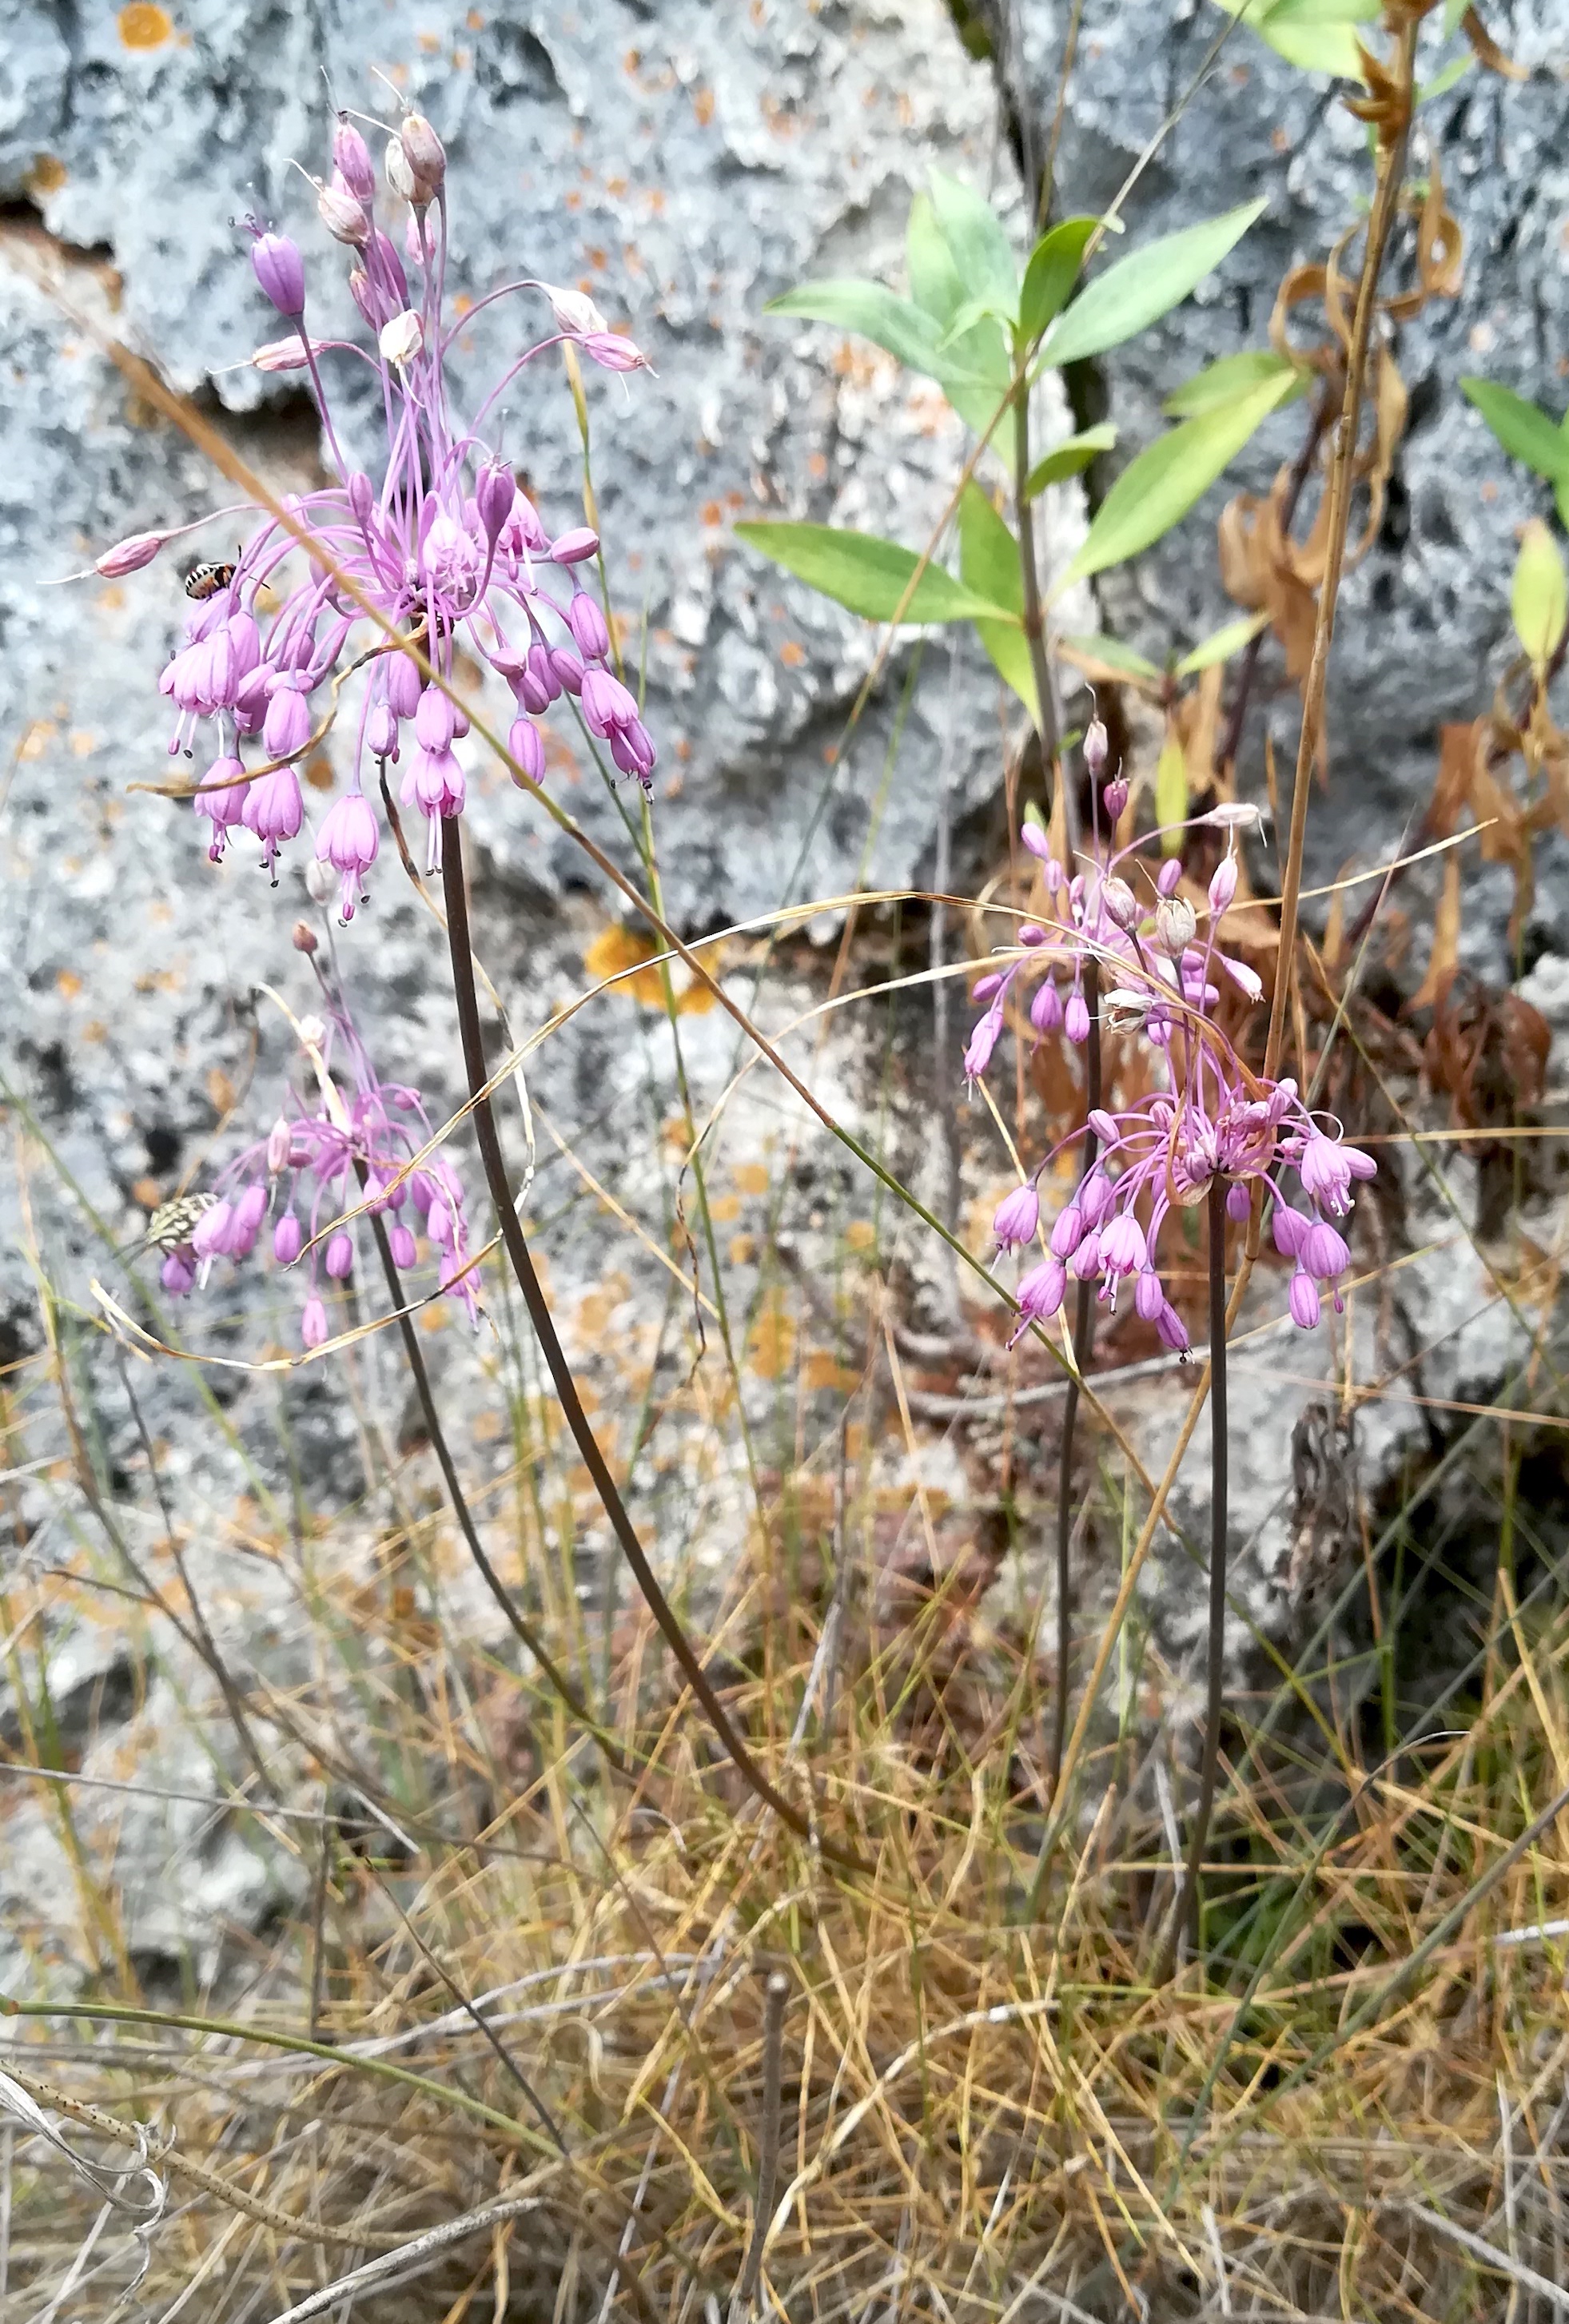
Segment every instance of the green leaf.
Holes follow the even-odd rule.
[[[1451,60],[1428,82],[1417,86],[1415,94],[1415,104],[1419,106],[1447,93],[1471,70],[1476,62],[1475,57],[1468,52]]]
[[[973,482],[966,484],[959,508],[960,571],[964,585],[1008,609],[1016,617],[1008,622],[978,618],[974,623],[980,641],[1006,685],[1013,691],[1034,720],[1038,720],[1037,694],[1029,644],[1018,617],[1023,613],[1024,595],[1019,545],[1013,534],[985,493]]]
[[[1120,641],[1102,634],[1083,635],[1065,635],[1058,641],[1059,646],[1084,661],[1099,663],[1110,669],[1121,672],[1131,678],[1158,686],[1163,674],[1156,665]]]
[[[1463,392],[1483,418],[1506,452],[1555,484],[1569,475],[1569,439],[1541,409],[1504,387],[1474,376],[1463,376],[1459,382]]]
[[[1245,0],[1220,0],[1233,16],[1244,13],[1247,24],[1289,62],[1299,69],[1353,79],[1361,78],[1354,26],[1374,20],[1379,14],[1377,0],[1274,0],[1272,6],[1245,6]]]
[[[1531,519],[1525,529],[1512,584],[1511,610],[1516,633],[1540,677],[1562,641],[1569,615],[1569,583],[1559,550],[1547,528],[1540,519]]]
[[[1555,490],[1555,504],[1560,522],[1569,531],[1569,472],[1558,479]]]
[[[817,524],[775,521],[737,522],[734,535],[800,579],[863,617],[882,622],[898,618],[910,625],[983,618],[1007,623],[1018,620],[1013,612],[962,586],[945,568],[928,562],[901,613],[900,610],[919,563],[915,554],[899,544],[872,535]]]
[[[909,368],[937,380],[955,409],[979,435],[988,427],[1011,375],[1001,326],[987,323],[945,348],[938,323],[928,309],[874,282],[852,280],[826,280],[798,286],[769,302],[765,312],[824,322],[870,339]]]
[[[1028,263],[1019,302],[1019,335],[1021,344],[1029,351],[1066,303],[1078,278],[1085,247],[1100,222],[1088,217],[1074,217],[1059,222],[1039,238]]]
[[[1267,612],[1260,612],[1224,625],[1204,640],[1175,665],[1174,675],[1180,678],[1195,675],[1216,663],[1225,660],[1246,645],[1266,627],[1269,618]]]
[[[987,321],[1011,323],[1011,314],[1003,312],[991,298],[965,300],[956,312],[943,335],[940,344],[945,355],[949,354],[955,343]]]
[[[1112,449],[1118,438],[1115,427],[1110,423],[1102,423],[1065,439],[1041,458],[1030,471],[1025,488],[1025,500],[1032,500],[1048,486],[1059,483],[1085,469],[1099,454]]]
[[[938,225],[968,297],[988,302],[1012,321],[1018,310],[1019,281],[1014,254],[1006,231],[989,204],[967,184],[935,168],[931,173],[931,199]]]
[[[1095,515],[1085,540],[1056,586],[1055,595],[1077,580],[1124,561],[1150,545],[1182,518],[1252,436],[1262,420],[1283,401],[1292,383],[1284,378],[1266,382],[1247,393],[1177,426],[1148,447],[1118,476]]]
[[[1181,853],[1184,835],[1178,826],[1186,819],[1189,803],[1187,767],[1184,748],[1174,729],[1168,725],[1156,769],[1154,808],[1157,827],[1162,832],[1162,853],[1168,856]]]
[[[911,296],[945,330],[968,294],[940,228],[929,196],[921,191],[912,200],[906,231],[906,257]]]
[[[1443,22],[1443,30],[1445,38],[1451,37],[1458,29],[1471,4],[1471,0],[1445,0]]]
[[[1091,281],[1050,328],[1042,343],[1041,356],[1054,367],[1097,355],[1137,334],[1186,298],[1199,282],[1220,263],[1266,207],[1264,197],[1214,219],[1159,238],[1112,264]]]
[[[1168,396],[1161,408],[1172,418],[1190,418],[1227,401],[1269,380],[1297,373],[1297,367],[1269,349],[1246,351],[1214,361]],[[1306,374],[1298,374],[1303,390],[1306,388]]]

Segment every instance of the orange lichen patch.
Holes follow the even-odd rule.
[[[727,1223],[734,1220],[740,1215],[741,1206],[740,1196],[734,1194],[715,1195],[709,1202],[710,1216],[718,1222]]]
[[[481,11],[475,8],[471,8],[466,13],[465,23],[466,28],[476,33],[483,30],[486,20]]]
[[[503,1424],[501,1415],[493,1408],[480,1409],[468,1423],[468,1434],[476,1442],[492,1442],[503,1433]]]
[[[418,43],[423,52],[429,55],[439,53],[441,42],[439,36],[428,31],[417,34]]]
[[[706,526],[719,526],[723,521],[724,512],[719,501],[710,500],[704,503],[700,512],[700,521]]]
[[[588,248],[585,254],[586,263],[590,269],[598,272],[603,272],[608,263],[608,254],[602,246],[595,245]]]
[[[73,729],[69,735],[69,746],[73,755],[79,759],[90,755],[97,747],[97,736],[91,729]]]
[[[605,190],[614,199],[623,198],[628,190],[628,182],[623,177],[613,176],[605,180]]]
[[[850,1222],[845,1229],[845,1241],[851,1250],[863,1253],[871,1251],[876,1244],[876,1230],[871,1222],[857,1220]]]
[[[805,650],[797,640],[786,640],[780,649],[780,659],[787,668],[798,668],[806,662],[807,657]]]
[[[768,1193],[770,1183],[770,1173],[765,1166],[758,1163],[738,1164],[734,1172],[734,1183],[741,1194],[751,1195],[761,1195]]]
[[[57,991],[63,1000],[70,1001],[78,997],[82,990],[82,981],[75,972],[66,969],[59,972],[55,981]]]
[[[630,1283],[623,1274],[614,1272],[605,1277],[597,1288],[585,1295],[578,1305],[577,1318],[578,1329],[586,1335],[595,1336],[606,1331],[617,1309],[624,1303],[630,1293]],[[586,1409],[590,1397],[586,1383],[582,1390]]]
[[[134,1182],[131,1188],[133,1198],[144,1209],[151,1213],[157,1209],[163,1198],[162,1191],[157,1179],[150,1176],[143,1176]]]
[[[659,970],[638,965],[652,960],[656,948],[651,937],[614,924],[602,931],[587,947],[583,956],[585,969],[595,980],[623,979],[614,989],[648,1006],[662,1006],[663,988]],[[627,977],[628,970],[637,970],[636,973]]]
[[[727,1247],[727,1257],[732,1266],[741,1266],[750,1263],[755,1256],[756,1245],[754,1237],[747,1234],[741,1234],[732,1238]]]
[[[146,51],[160,46],[169,40],[173,31],[172,22],[165,10],[150,0],[132,0],[118,12],[117,25],[120,38],[125,48]]]
[[[235,1093],[230,1078],[222,1068],[216,1066],[210,1069],[206,1078],[206,1088],[209,1102],[217,1114],[226,1114],[232,1110],[235,1102]]]
[[[326,752],[319,749],[311,752],[305,761],[304,771],[307,783],[319,791],[329,791],[333,787],[335,778],[331,761]]]
[[[706,127],[712,121],[715,110],[715,98],[713,90],[706,85],[699,84],[693,89],[692,96],[693,109],[699,126]]]
[[[844,1364],[829,1351],[814,1350],[807,1352],[802,1368],[803,1381],[808,1390],[831,1389],[847,1395],[861,1384],[861,1374],[853,1367]]]
[[[442,1301],[427,1306],[420,1310],[418,1319],[420,1330],[427,1333],[434,1333],[445,1329],[449,1320],[448,1302]]]
[[[748,1338],[748,1360],[750,1368],[762,1379],[778,1379],[787,1372],[793,1360],[797,1339],[795,1323],[778,1292],[767,1294]]]
[[[708,1014],[715,1004],[716,997],[708,985],[695,982],[678,995],[677,1004],[678,1013],[684,1016]],[[670,793],[667,786],[667,797]]]
[[[89,1021],[81,1028],[80,1038],[83,1042],[99,1046],[107,1040],[109,1029],[104,1020],[95,1019]]]
[[[46,195],[60,189],[68,180],[67,168],[59,158],[47,152],[41,152],[35,156],[23,180],[25,190],[35,196]]]
[[[466,292],[458,292],[452,301],[454,314],[460,318],[470,312],[475,303],[471,295]]]
[[[17,760],[25,762],[35,761],[43,756],[58,731],[54,722],[47,720],[34,720],[27,727],[17,748]]]

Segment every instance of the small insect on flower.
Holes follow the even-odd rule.
[[[233,562],[206,561],[194,566],[185,577],[183,586],[187,596],[197,603],[207,602],[231,585],[237,568]]]
[[[151,1248],[167,1255],[189,1243],[198,1223],[213,1204],[216,1197],[209,1192],[199,1191],[173,1197],[155,1209],[144,1234],[131,1246],[132,1251]]]

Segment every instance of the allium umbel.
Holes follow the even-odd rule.
[[[380,223],[377,172],[359,131],[341,117],[333,136],[333,178],[318,190],[318,215],[350,260],[349,288],[371,347],[308,336],[306,263],[293,241],[252,222],[251,264],[259,288],[295,336],[261,347],[253,361],[263,371],[299,368],[310,376],[333,483],[283,501],[288,524],[263,512],[233,566],[200,567],[186,586],[198,601],[160,684],[177,711],[170,751],[192,755],[198,727],[212,721],[217,743],[194,809],[208,823],[215,862],[238,825],[258,837],[266,868],[301,828],[306,806],[294,770],[340,709],[336,682],[359,672],[348,784],[316,833],[316,855],[340,875],[343,918],[352,918],[380,844],[378,816],[365,792],[366,761],[401,767],[401,799],[427,820],[427,868],[439,867],[442,823],[463,811],[466,777],[455,744],[467,729],[448,702],[447,732],[434,737],[416,722],[429,697],[446,698],[387,632],[401,636],[450,687],[461,650],[503,675],[518,700],[509,749],[531,780],[542,777],[546,751],[533,721],[566,693],[581,701],[581,721],[622,771],[649,787],[657,755],[634,699],[613,673],[610,627],[575,571],[599,550],[595,534],[578,525],[553,539],[485,434],[518,375],[545,349],[568,343],[611,372],[636,370],[645,360],[582,296],[532,281],[510,282],[466,311],[530,290],[548,300],[556,329],[518,354],[469,415],[460,412],[448,360],[457,326],[443,301],[448,259],[444,151],[429,123],[410,113],[386,148],[386,180],[398,217]],[[344,459],[322,365],[348,356],[377,371],[388,435],[379,482]],[[149,564],[174,533],[148,531],[104,552],[94,569],[115,576]],[[309,550],[303,578],[283,572],[300,543]],[[549,585],[564,572],[572,577],[569,596]]]
[[[442,1292],[460,1300],[476,1322],[479,1292],[470,1253],[462,1185],[450,1162],[438,1155],[411,1167],[431,1140],[431,1124],[418,1090],[381,1082],[346,1010],[335,1004],[327,1021],[307,1019],[299,1028],[310,1069],[309,1097],[289,1093],[270,1131],[226,1165],[212,1184],[210,1201],[186,1242],[166,1252],[161,1271],[163,1288],[176,1297],[203,1286],[218,1259],[247,1259],[272,1219],[267,1246],[274,1265],[288,1271],[304,1259],[305,1293],[299,1332],[307,1350],[322,1345],[331,1334],[320,1283],[349,1283],[372,1237],[361,1208],[383,1221],[394,1265],[406,1273],[419,1261],[414,1223],[422,1222]]]
[[[1225,853],[1208,881],[1206,914],[1180,894],[1181,864],[1169,855],[1154,875],[1135,844],[1120,850],[1097,839],[1073,872],[1056,860],[1044,831],[1028,824],[1020,837],[1040,864],[1047,909],[1020,929],[1017,957],[977,983],[974,996],[988,1002],[967,1047],[964,1068],[972,1082],[984,1072],[1004,1027],[1009,993],[1020,979],[1040,978],[1028,1014],[1038,1036],[1061,1027],[1071,1043],[1088,1038],[1085,965],[1096,963],[1105,1026],[1148,1040],[1159,1087],[1118,1111],[1093,1110],[1086,1123],[1099,1148],[1094,1166],[1048,1229],[1048,1257],[1020,1281],[1018,1339],[1030,1323],[1050,1320],[1063,1305],[1070,1281],[1098,1284],[1100,1301],[1114,1306],[1121,1286],[1131,1279],[1136,1311],[1173,1351],[1186,1352],[1188,1335],[1160,1275],[1159,1242],[1173,1213],[1200,1205],[1220,1185],[1232,1222],[1248,1220],[1257,1194],[1269,1213],[1276,1249],[1295,1264],[1287,1301],[1294,1323],[1309,1329],[1319,1322],[1324,1287],[1343,1305],[1335,1285],[1351,1256],[1336,1222],[1350,1213],[1352,1184],[1376,1175],[1372,1157],[1343,1141],[1339,1127],[1309,1111],[1293,1079],[1269,1080],[1249,1068],[1216,1015],[1223,989],[1250,1004],[1260,998],[1260,979],[1218,945],[1219,927],[1239,891],[1236,834],[1252,813],[1225,807],[1195,820],[1225,833]],[[1033,1239],[1039,1212],[1034,1178],[1004,1199],[992,1223],[997,1248],[1010,1250]],[[1065,1010],[1056,979],[1066,968],[1073,984]],[[1289,1199],[1294,1175],[1306,1209]]]

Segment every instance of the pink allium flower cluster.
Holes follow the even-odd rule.
[[[384,1220],[391,1257],[401,1273],[413,1269],[420,1260],[413,1219],[430,1244],[441,1291],[461,1300],[475,1323],[479,1306],[461,1183],[454,1167],[442,1156],[410,1167],[433,1134],[421,1095],[411,1086],[382,1083],[346,1010],[335,1007],[328,1019],[305,1019],[300,1029],[316,1074],[316,1103],[288,1094],[270,1133],[231,1160],[212,1182],[211,1197],[187,1240],[164,1256],[161,1279],[167,1293],[181,1297],[206,1283],[217,1259],[245,1259],[264,1238],[275,1265],[291,1270],[305,1254],[306,1291],[299,1327],[306,1348],[321,1346],[330,1333],[320,1283],[347,1284],[359,1263],[358,1232],[350,1214],[364,1210]],[[352,1097],[328,1070],[335,1049],[342,1051],[353,1085]]]
[[[645,361],[582,294],[531,281],[504,284],[454,320],[444,304],[448,256],[445,153],[429,123],[411,113],[385,147],[383,195],[364,137],[341,115],[333,140],[331,181],[318,189],[318,215],[349,257],[348,290],[371,337],[369,346],[309,335],[305,262],[291,241],[253,226],[252,263],[260,288],[292,329],[252,358],[258,368],[309,373],[336,482],[283,503],[293,524],[321,551],[273,611],[263,613],[263,594],[298,545],[289,529],[265,515],[232,565],[199,567],[186,585],[198,602],[159,684],[177,713],[170,752],[192,754],[198,730],[212,728],[216,750],[194,808],[209,824],[214,861],[240,826],[257,839],[267,868],[302,828],[306,806],[296,770],[327,714],[312,698],[335,674],[365,668],[349,783],[315,832],[315,853],[339,876],[342,918],[351,919],[380,847],[379,816],[364,792],[365,761],[401,767],[401,801],[427,819],[429,869],[439,866],[441,825],[465,806],[464,715],[365,614],[370,605],[450,682],[460,640],[511,685],[518,712],[508,740],[512,758],[537,781],[546,764],[539,718],[567,694],[620,770],[648,787],[657,755],[632,696],[613,671],[606,616],[580,577],[599,549],[596,534],[578,525],[552,538],[485,432],[512,382],[545,347],[570,344],[604,368],[626,373]],[[517,355],[470,414],[457,412],[447,359],[459,327],[492,301],[531,290],[548,300],[556,329]],[[344,459],[323,378],[323,358],[358,360],[377,374],[388,446],[379,484]],[[138,569],[176,535],[143,533],[105,553],[96,569],[109,576]]]
[[[1103,1019],[1150,1041],[1166,1086],[1117,1112],[1097,1108],[1087,1120],[1099,1149],[1094,1166],[1048,1228],[1047,1256],[1020,1279],[1019,1335],[1061,1309],[1070,1281],[1094,1283],[1108,1306],[1131,1278],[1136,1310],[1170,1349],[1186,1353],[1189,1337],[1159,1273],[1158,1241],[1172,1212],[1203,1204],[1217,1183],[1224,1186],[1226,1214],[1239,1223],[1249,1217],[1256,1187],[1270,1210],[1275,1247],[1295,1263],[1288,1294],[1290,1316],[1303,1329],[1319,1323],[1324,1286],[1342,1306],[1336,1283],[1350,1257],[1339,1223],[1352,1210],[1352,1185],[1376,1174],[1372,1157],[1343,1143],[1338,1125],[1307,1111],[1293,1078],[1269,1081],[1248,1068],[1215,1018],[1223,979],[1250,1004],[1262,994],[1255,972],[1219,949],[1217,929],[1237,890],[1236,835],[1252,811],[1223,806],[1195,821],[1227,831],[1227,851],[1209,882],[1207,928],[1180,893],[1180,860],[1168,856],[1153,874],[1136,844],[1119,851],[1097,842],[1082,868],[1068,872],[1037,826],[1025,826],[1023,844],[1042,861],[1050,918],[1021,927],[1017,958],[975,987],[989,1006],[974,1029],[964,1063],[972,1081],[984,1072],[1002,1028],[1009,992],[1022,980],[1038,979],[1028,1012],[1038,1037],[1059,1028],[1075,1043],[1088,1038],[1085,964],[1098,964]],[[1034,1241],[1042,1226],[1038,1178],[1049,1161],[1082,1133],[1075,1131],[999,1207],[992,1224],[997,1248],[1011,1251]],[[1108,825],[1127,804],[1121,781],[1104,787]],[[1288,1176],[1296,1176],[1301,1207],[1289,1197]],[[1066,973],[1066,1005],[1057,979]]]

